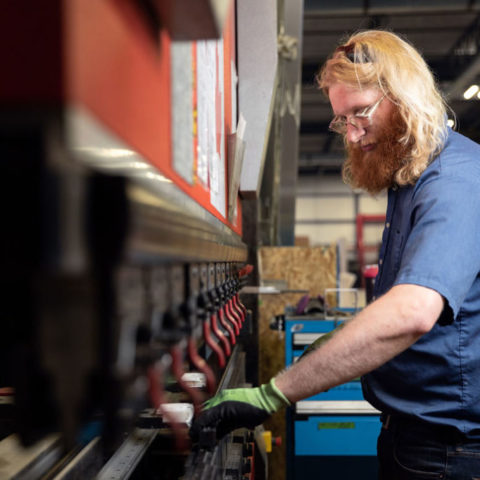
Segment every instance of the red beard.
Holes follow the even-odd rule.
[[[395,111],[389,123],[380,129],[377,135],[378,140],[373,140],[376,144],[374,150],[366,152],[362,151],[358,143],[353,144],[349,143],[346,145],[348,157],[343,166],[343,174],[345,179],[349,182],[352,187],[363,189],[369,193],[375,195],[388,188],[394,185],[394,177],[399,168],[404,165],[408,158],[408,155],[411,149],[411,144],[404,145],[398,141],[405,132],[405,124],[398,111]]]

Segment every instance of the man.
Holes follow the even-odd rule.
[[[365,399],[382,412],[383,427],[378,442],[380,478],[384,480],[430,478],[455,479],[480,478],[480,197],[480,146],[446,127],[446,107],[425,62],[414,48],[394,34],[381,31],[366,31],[354,35],[333,53],[318,76],[319,86],[329,98],[334,114],[330,129],[344,136],[348,156],[343,169],[344,178],[353,186],[362,188],[373,194],[388,189],[388,204],[375,288],[375,300],[329,339],[290,368],[259,388],[228,390],[211,399],[192,430],[194,435],[201,425],[216,425],[219,436],[238,426],[253,426],[281,407],[361,376]]]

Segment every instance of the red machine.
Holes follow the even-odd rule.
[[[7,388],[15,410],[2,414],[1,437],[17,432],[24,444],[34,445],[49,432],[57,436],[38,456],[47,460],[18,467],[37,468],[42,475],[67,468],[82,468],[81,478],[128,478],[109,476],[126,457],[136,460],[121,467],[132,472],[138,467],[143,478],[149,478],[143,457],[167,466],[173,457],[177,470],[165,469],[165,479],[204,468],[202,452],[191,453],[185,420],[178,420],[166,404],[175,403],[199,412],[202,401],[218,389],[245,383],[244,325],[247,311],[239,300],[240,274],[247,258],[247,247],[242,241],[241,204],[235,191],[233,207],[229,202],[235,149],[236,110],[235,3],[183,0],[53,0],[39,8],[35,2],[9,2],[2,8],[0,49],[6,74],[0,78],[0,142],[4,154],[1,167],[3,236],[0,247],[4,278],[0,283],[5,298],[1,353],[0,388]],[[194,372],[201,381],[193,381],[189,375]],[[186,10],[190,24],[182,22]]]

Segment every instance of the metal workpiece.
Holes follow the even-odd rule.
[[[77,449],[69,455],[64,458],[52,471],[50,477],[53,480],[75,480],[79,478],[94,478],[103,466],[105,462],[105,456],[103,451],[101,438],[97,436],[84,446]]]
[[[123,443],[98,474],[95,480],[120,480],[130,478],[149,447],[157,435],[157,430],[151,429],[136,429]]]
[[[217,393],[225,389],[235,387],[244,386],[246,381],[245,372],[245,352],[240,349],[239,347],[235,347],[233,350],[229,365],[224,371],[222,376],[219,381]]]
[[[330,400],[326,401],[318,400],[306,400],[295,403],[295,412],[299,415],[380,415],[381,412],[364,400]]]

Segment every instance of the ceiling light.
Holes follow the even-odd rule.
[[[447,121],[447,125],[452,128],[454,127],[455,123],[453,119],[448,119]]]
[[[466,100],[470,99],[479,91],[480,87],[477,85],[471,85],[464,93],[463,95]]]

